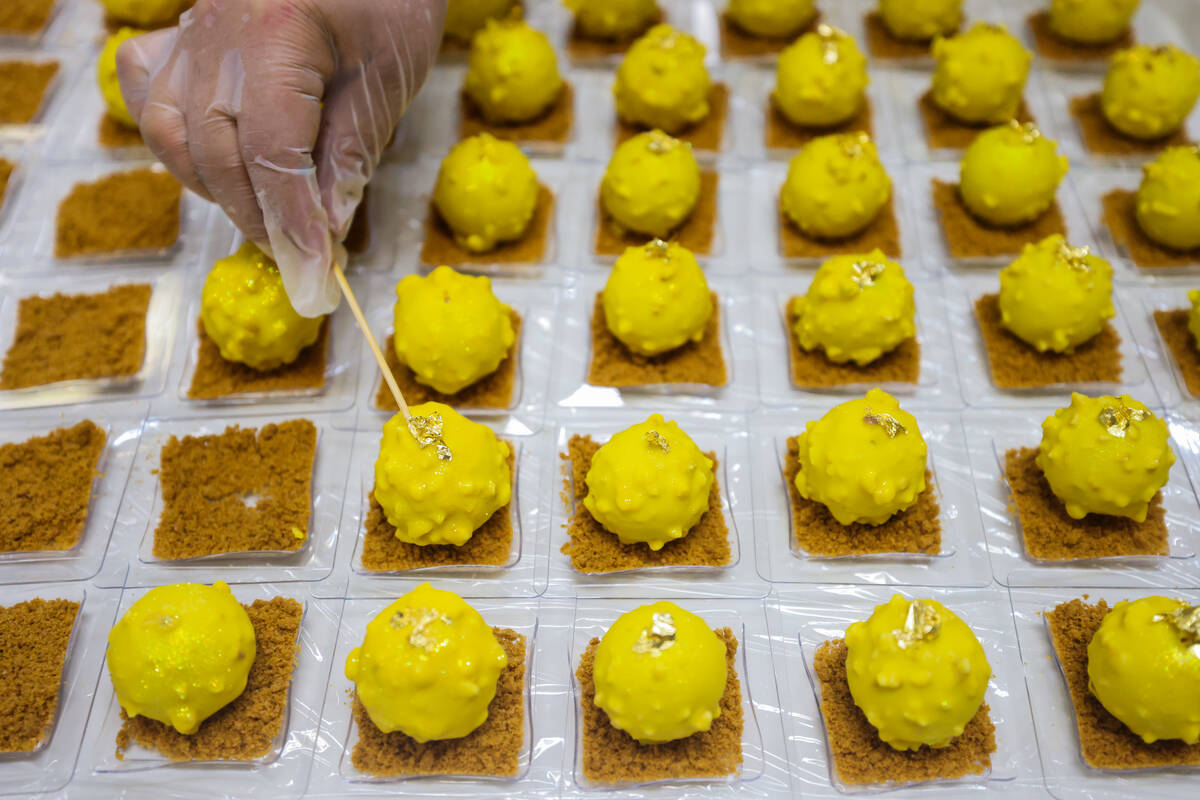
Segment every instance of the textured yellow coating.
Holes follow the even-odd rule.
[[[375,465],[375,496],[398,540],[415,545],[463,545],[477,529],[511,499],[511,476],[508,464],[509,446],[484,425],[470,421],[448,406],[433,401],[410,407],[413,418],[437,415],[442,425],[441,437],[452,455],[450,459],[442,458],[435,444],[420,444],[402,415],[397,414],[384,424],[379,456]]]
[[[1166,247],[1183,251],[1200,247],[1200,148],[1192,146],[1167,148],[1155,161],[1143,165],[1143,177],[1136,196],[1135,214],[1140,227],[1149,238]]]
[[[476,33],[484,28],[488,20],[505,18],[517,6],[517,0],[448,0],[444,29],[447,36],[468,43]]]
[[[1139,139],[1158,139],[1169,135],[1180,129],[1200,96],[1200,59],[1172,45],[1155,46],[1137,45],[1114,55],[1104,81],[1101,97],[1101,106],[1104,116],[1111,125],[1126,135]]]
[[[932,100],[942,109],[955,118],[972,124],[1001,123],[1016,116],[1028,75],[1032,56],[1004,26],[979,22],[964,33],[946,38],[939,36],[933,41],[932,52],[937,63],[932,84]]]
[[[539,195],[538,178],[528,159],[514,143],[498,140],[486,132],[463,140],[453,147],[441,163],[432,200],[440,215],[453,232],[459,245],[472,252],[481,253],[494,249],[498,244],[519,239],[527,230],[535,212]]]
[[[616,262],[604,288],[602,297],[607,327],[613,335],[633,351],[646,355],[654,355],[670,351],[689,341],[700,341],[713,311],[711,295],[703,272],[690,251],[678,244],[656,240],[646,245],[628,248]]]
[[[129,717],[142,716],[169,725],[182,734],[194,734],[203,721],[238,697],[245,688],[256,653],[255,633],[248,615],[225,583],[219,581],[211,585],[185,583],[154,587],[130,607],[108,634],[107,664],[118,702]]]
[[[656,129],[633,136],[618,147],[607,167],[601,186],[601,201],[604,209],[615,223],[626,230],[649,237],[666,238],[690,216],[700,196],[700,170],[690,145]]]
[[[501,673],[508,665],[507,654],[482,616],[459,596],[424,583],[385,607],[367,626],[362,645],[351,650],[345,665],[345,676],[355,684],[356,693],[374,724],[384,733],[401,732],[419,742],[462,738],[484,723]]]
[[[1131,600],[1121,600],[1108,612],[1088,646],[1088,671],[1090,691],[1108,711],[1147,743],[1163,740],[1180,740],[1192,746],[1200,742],[1200,640],[1196,626],[1200,623],[1200,612],[1180,600],[1160,595]],[[1196,617],[1181,627],[1177,621],[1180,615]]]
[[[960,164],[960,196],[968,210],[983,221],[998,226],[1018,226],[1036,219],[1053,203],[1058,185],[1069,169],[1067,157],[1058,155],[1056,143],[1042,135],[1032,123],[1022,124],[1012,121],[1007,124],[991,128],[978,135],[968,147]]]
[[[850,236],[866,228],[877,216],[890,197],[891,181],[879,160],[875,145],[864,132],[820,136],[810,141],[792,158],[781,194],[782,211],[804,234],[821,239],[835,239]]]
[[[1070,41],[1093,45],[1109,43],[1121,37],[1129,28],[1130,20],[1140,4],[1140,0],[1050,0],[1049,24],[1052,31],[1059,36]]]
[[[656,0],[564,0],[564,5],[574,12],[575,22],[580,33],[585,37],[597,39],[628,39],[645,30],[657,17],[659,10]]]
[[[812,0],[730,0],[726,12],[731,20],[743,31],[760,37],[783,38],[794,34],[808,26],[816,15],[816,3]]]
[[[885,26],[892,35],[899,39],[913,41],[928,41],[939,35],[948,35],[957,30],[963,19],[963,0],[879,0],[879,12]]]
[[[500,302],[492,291],[490,279],[483,276],[473,277],[459,273],[447,266],[440,266],[427,276],[407,275],[396,286],[393,345],[397,357],[412,370],[417,380],[444,394],[453,394],[495,371],[507,355],[515,339],[510,307]]]
[[[643,744],[657,744],[681,739],[709,729],[718,716],[727,678],[726,646],[702,618],[666,600],[632,609],[617,619],[603,636],[595,652],[593,672],[596,705],[606,713],[611,724]]]
[[[806,294],[795,298],[791,310],[795,318],[793,333],[802,348],[809,351],[820,348],[835,363],[853,362],[861,366],[870,363],[915,335],[915,314],[914,291],[901,266],[877,249],[867,254],[850,254],[835,256],[824,262],[815,275]]]
[[[885,743],[898,750],[915,750],[924,745],[934,748],[945,747],[961,734],[982,704],[992,671],[982,646],[968,625],[936,600],[908,600],[897,594],[886,603],[878,606],[867,620],[853,623],[845,632],[847,681],[854,700]]]
[[[1069,352],[1100,332],[1106,320],[1116,316],[1112,301],[1112,267],[1107,261],[1090,253],[1088,249],[1070,246],[1060,234],[1054,234],[1037,243],[1026,244],[1021,255],[1000,272],[999,305],[1003,326],[1040,352]]]
[[[192,0],[100,0],[108,14],[118,21],[142,28],[158,26],[172,21],[194,1]]]
[[[617,113],[622,120],[631,124],[676,134],[707,117],[710,112],[708,97],[711,84],[704,61],[706,49],[697,39],[666,24],[660,24],[652,28],[630,47],[618,69],[613,89]]]
[[[617,433],[596,451],[585,479],[588,491],[583,504],[596,520],[624,544],[644,543],[656,552],[669,542],[684,537],[707,510],[710,491],[714,479],[713,462],[703,454],[692,439],[673,421],[666,421],[661,414],[654,414],[645,421]]]
[[[1070,405],[1057,411],[1042,423],[1043,433],[1036,460],[1054,494],[1063,502],[1071,518],[1080,519],[1090,513],[1127,517],[1138,522],[1145,522],[1150,501],[1166,483],[1175,456],[1168,443],[1169,432],[1166,424],[1152,414],[1146,406],[1126,395],[1091,397],[1073,392]]]
[[[820,25],[815,32],[805,34],[783,51],[779,58],[773,99],[776,106],[794,124],[811,127],[832,127],[853,118],[861,110],[869,81],[866,60],[851,37],[843,31],[827,25]]]
[[[856,523],[878,525],[913,505],[926,486],[926,445],[915,419],[901,408],[895,398],[879,388],[869,390],[864,398],[848,401],[833,408],[818,420],[809,421],[804,432],[797,437],[799,469],[794,482],[802,497],[824,504],[841,525]]]
[[[252,243],[245,243],[233,254],[216,262],[205,281],[201,299],[201,317],[206,335],[217,345],[223,358],[244,364],[258,370],[269,370],[293,362],[304,349],[315,342],[319,335],[323,317],[309,318],[300,316],[290,304],[276,264]]]
[[[546,35],[520,20],[488,20],[484,29],[473,38],[464,88],[466,93],[489,121],[501,123],[526,122],[537,117],[559,99],[563,86],[554,49]]]
[[[126,41],[143,34],[143,30],[126,27],[122,27],[118,32],[108,37],[97,61],[96,72],[98,85],[107,108],[109,116],[127,128],[135,129],[139,126],[133,119],[122,94],[117,75],[116,57],[118,48]]]

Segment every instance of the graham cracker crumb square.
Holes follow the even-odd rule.
[[[1120,383],[1123,373],[1120,337],[1110,322],[1105,322],[1100,333],[1068,353],[1040,352],[1017,337],[1003,326],[997,294],[986,294],[975,301],[975,313],[988,357],[990,373],[994,384],[1000,389],[1026,389],[1065,384],[1090,383]]]
[[[509,561],[514,533],[512,521],[512,500],[496,511],[476,530],[467,542],[460,546],[448,545],[416,545],[401,541],[395,537],[396,529],[388,521],[372,490],[368,497],[368,514],[365,522],[361,561],[364,569],[371,572],[395,572],[434,567],[462,565],[502,566]],[[507,442],[509,449],[507,462],[511,478],[512,493],[515,498],[517,483],[514,443]]]
[[[798,30],[776,36],[764,37],[742,30],[726,11],[719,14],[721,55],[723,59],[761,58],[778,54],[802,35],[815,30],[821,19],[821,15],[818,11],[809,22]]]
[[[1152,140],[1142,140],[1124,135],[1109,123],[1101,108],[1101,96],[1099,92],[1071,98],[1069,102],[1070,112],[1077,124],[1086,149],[1091,153],[1105,155],[1154,155],[1168,147],[1189,145],[1193,143],[1183,128],[1165,137]]]
[[[13,340],[0,369],[0,389],[6,390],[45,385],[62,381],[135,376],[142,367],[146,349],[145,320],[152,292],[149,284],[115,286],[97,294],[66,295],[57,293],[49,297],[30,296],[20,300]]]
[[[516,143],[565,144],[570,138],[574,122],[574,88],[570,83],[564,81],[559,97],[537,117],[530,121],[519,123],[494,123],[487,120],[477,105],[464,91],[460,93],[459,139],[465,139],[485,132],[499,139]]]
[[[11,177],[16,167],[14,163],[4,158],[0,158],[0,210],[2,210]]]
[[[255,657],[243,693],[203,722],[196,733],[189,735],[180,734],[171,726],[140,716],[130,718],[121,710],[122,726],[116,737],[118,759],[133,744],[158,752],[172,761],[252,761],[269,755],[286,718],[289,690],[299,650],[298,638],[304,611],[302,603],[290,598],[276,597],[270,600],[258,599],[245,607],[254,630],[256,645]]]
[[[362,773],[379,777],[395,777],[425,775],[446,775],[512,777],[517,775],[525,731],[526,637],[510,629],[494,627],[493,632],[508,656],[508,664],[499,677],[494,698],[489,705],[486,721],[465,737],[420,743],[400,731],[384,733],[374,724],[358,697],[354,697],[353,718],[358,730],[358,739],[350,756],[354,767]]]
[[[728,376],[721,347],[719,326],[720,304],[717,294],[712,293],[713,312],[699,342],[690,341],[673,350],[652,357],[633,352],[612,334],[607,325],[601,293],[597,293],[591,318],[591,354],[587,382],[593,386],[632,387],[672,384],[696,384],[718,387],[728,385]]]
[[[646,33],[649,29],[666,20],[666,16],[660,5],[653,17],[645,27],[629,37],[614,39],[598,39],[585,36],[580,29],[576,20],[572,19],[567,44],[567,51],[572,60],[577,62],[604,61],[623,55],[634,41]]]
[[[256,429],[228,426],[222,435],[173,437],[162,447],[160,471],[163,511],[154,534],[153,553],[156,558],[172,560],[227,553],[299,550],[308,539],[311,513],[311,487],[317,437],[316,425],[308,419],[297,419]]]
[[[0,34],[8,35],[31,36],[38,34],[44,29],[57,0],[6,0],[3,6],[0,6]]]
[[[841,525],[824,504],[801,497],[794,480],[800,469],[797,440],[789,436],[783,474],[790,500],[793,542],[811,557],[833,557],[887,553],[922,553],[935,556],[941,552],[941,533],[940,508],[931,471],[926,470],[926,488],[918,497],[914,505],[878,526],[856,523]]]
[[[595,704],[594,659],[600,640],[594,637],[581,655],[576,674],[580,689],[582,758],[581,769],[586,781],[608,784],[639,784],[669,779],[715,778],[736,774],[743,764],[742,739],[744,723],[740,685],[736,667],[737,639],[730,628],[713,629],[725,643],[727,674],[725,689],[719,703],[720,713],[713,721],[709,730],[695,733],[685,738],[661,744],[645,745],[612,725],[606,713]]]
[[[59,70],[59,63],[55,61],[42,62],[20,61],[2,61],[0,65],[0,124],[11,125],[22,125],[32,123],[44,103],[47,89]]]
[[[870,97],[864,97],[863,102],[857,114],[845,122],[829,127],[819,128],[798,126],[785,116],[771,96],[766,103],[765,146],[772,150],[798,150],[812,140],[825,135],[858,132],[864,132],[869,136],[874,137],[873,110]]]
[[[1027,554],[1033,558],[1051,561],[1061,561],[1118,556],[1149,555],[1167,556],[1169,549],[1161,492],[1157,493],[1151,502],[1145,522],[1140,523],[1125,517],[1091,514],[1077,521],[1068,515],[1064,505],[1054,494],[1042,471],[1036,464],[1037,448],[1024,447],[1007,450],[1005,454],[1005,474],[1020,525]]]
[[[721,567],[731,563],[730,533],[725,523],[718,479],[719,463],[714,452],[704,453],[713,462],[714,478],[709,494],[708,509],[684,537],[665,544],[659,551],[653,551],[644,543],[624,545],[616,535],[606,530],[588,511],[583,502],[587,494],[586,477],[595,453],[601,445],[589,436],[574,434],[568,442],[568,453],[559,455],[569,472],[565,475],[563,498],[571,512],[567,530],[567,540],[559,550],[570,558],[573,569],[585,573],[603,573],[651,567],[670,566]]]
[[[38,598],[0,608],[0,657],[4,678],[0,683],[0,753],[32,752],[42,744],[52,729],[58,705],[62,673],[72,632],[81,603],[62,599],[46,600]]]
[[[197,360],[187,397],[194,399],[217,399],[245,393],[276,393],[320,389],[325,384],[326,355],[329,337],[329,317],[322,321],[316,342],[302,350],[295,361],[270,370],[262,371],[224,358],[215,342],[207,335],[202,321],[197,319]]]
[[[783,211],[781,199],[777,202],[779,220],[778,225],[780,251],[785,258],[809,259],[824,258],[839,254],[867,252],[878,247],[887,257],[898,258],[902,256],[901,236],[894,205],[894,194],[890,194],[885,204],[870,224],[860,232],[841,239],[817,239],[803,233]]]
[[[484,253],[470,252],[457,243],[451,230],[442,218],[431,199],[425,226],[425,237],[421,252],[421,263],[432,266],[446,265],[454,267],[476,265],[505,264],[537,264],[542,262],[546,256],[550,226],[554,216],[555,198],[550,189],[543,185],[539,185],[538,198],[533,216],[527,229],[520,239],[499,244],[496,248]]]
[[[451,395],[440,393],[431,387],[419,382],[411,369],[398,358],[393,345],[394,334],[388,334],[384,350],[386,360],[406,401],[411,405],[432,401],[440,402],[457,408],[504,409],[512,407],[516,378],[516,365],[521,339],[522,317],[514,310],[509,310],[514,332],[514,341],[507,354],[494,371]],[[375,407],[381,410],[394,412],[399,410],[387,384],[381,380],[375,396]]]
[[[718,192],[719,176],[716,172],[701,170],[700,191],[696,205],[689,217],[663,240],[675,241],[698,256],[711,255],[715,239],[718,208]],[[627,248],[645,245],[651,237],[625,230],[614,221],[605,209],[598,195],[597,201],[596,236],[594,251],[597,255],[620,256]]]
[[[875,728],[855,703],[849,688],[846,669],[847,647],[843,639],[822,642],[815,654],[813,664],[820,690],[820,706],[834,768],[841,781],[849,785],[894,784],[955,779],[973,775],[984,775],[991,770],[991,754],[996,751],[995,730],[988,705],[984,703],[966,725],[962,733],[943,748],[922,747],[908,751],[897,750],[881,740]]]
[[[1200,397],[1200,354],[1188,329],[1189,309],[1176,309],[1172,310],[1156,310],[1153,315],[1157,327],[1163,340],[1174,359],[1188,391],[1193,397]]]
[[[725,125],[729,109],[729,88],[725,83],[716,82],[711,85],[708,96],[710,111],[705,118],[674,135],[678,139],[690,143],[694,150],[705,152],[718,152],[722,150]],[[614,132],[614,145],[617,146],[638,134],[650,130],[647,126],[626,122],[618,117]]]
[[[971,214],[960,198],[958,184],[933,179],[933,203],[938,214],[949,251],[954,258],[988,258],[1018,255],[1026,243],[1037,242],[1052,234],[1068,235],[1058,202],[1054,201],[1049,208],[1033,221],[1017,227],[1005,228],[988,225]]]
[[[93,486],[107,438],[106,432],[88,419],[68,428],[59,428],[46,435],[33,437],[22,443],[0,445],[0,497],[9,498],[0,509],[0,552],[69,550],[78,543],[83,532],[90,506]]]
[[[108,175],[94,182],[76,184],[59,205],[56,231],[55,256],[59,258],[138,251],[160,251],[172,247],[179,238],[180,224],[181,185],[165,171],[147,167]]]
[[[867,384],[874,386],[896,383],[917,384],[920,378],[920,345],[915,336],[905,340],[893,349],[871,362],[861,366],[852,361],[839,364],[830,360],[820,347],[810,351],[801,348],[793,329],[798,319],[793,311],[793,304],[797,297],[791,297],[784,308],[785,323],[784,334],[788,342],[790,371],[793,385],[802,388],[826,388]]]
[[[119,122],[105,111],[100,118],[97,131],[97,140],[100,146],[107,149],[125,149],[145,146],[144,140],[138,128],[130,128]]]
[[[1113,42],[1102,44],[1086,44],[1069,41],[1058,36],[1051,28],[1049,22],[1049,11],[1039,10],[1027,16],[1027,22],[1033,35],[1036,52],[1044,58],[1052,62],[1079,63],[1105,61],[1118,50],[1125,49],[1135,44],[1132,30],[1128,29]]]
[[[931,58],[930,48],[932,40],[916,41],[901,40],[894,37],[883,21],[878,12],[873,11],[864,15],[863,21],[865,27],[868,50],[872,57],[887,60],[908,60],[926,58]]]
[[[939,107],[932,99],[932,90],[928,90],[919,97],[918,106],[923,121],[928,146],[933,149],[966,149],[978,134],[994,126],[990,123],[976,124],[968,124],[952,116]],[[1037,123],[1023,98],[1018,107],[1016,118],[1021,123]]]
[[[1200,248],[1184,251],[1178,251],[1167,248],[1150,239],[1142,230],[1136,218],[1136,192],[1122,189],[1114,189],[1102,197],[1104,221],[1115,243],[1126,252],[1132,261],[1140,268],[1163,268],[1194,267],[1200,265]]]
[[[1200,744],[1189,745],[1180,740],[1162,740],[1149,744],[1104,708],[1089,689],[1088,664],[1088,646],[1110,609],[1105,599],[1091,605],[1082,599],[1074,599],[1059,605],[1045,614],[1053,646],[1064,675],[1072,701],[1083,758],[1087,764],[1096,769],[1122,770],[1189,765],[1200,765]]]

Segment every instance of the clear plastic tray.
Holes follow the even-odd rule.
[[[1154,317],[1154,311],[1190,310],[1191,304],[1187,296],[1190,286],[1185,284],[1174,284],[1170,288],[1130,287],[1123,288],[1124,305],[1128,309],[1127,322],[1137,340],[1142,357],[1162,403],[1168,409],[1179,407],[1200,408],[1200,400],[1193,396],[1187,388],[1177,362],[1161,336]]]
[[[54,0],[45,23],[41,29],[31,34],[0,33],[0,46],[14,48],[34,48],[48,41],[54,42],[54,33],[60,20],[65,16],[64,9],[69,5],[69,0]]]
[[[99,139],[99,131],[102,120],[108,113],[107,104],[100,92],[96,75],[96,58],[91,58],[73,77],[71,84],[63,89],[66,98],[49,128],[47,149],[56,159],[114,163],[156,160],[149,148],[143,144],[129,147],[113,148],[101,146]]]

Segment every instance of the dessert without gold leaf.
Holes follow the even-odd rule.
[[[1102,45],[1118,39],[1128,31],[1131,18],[1138,8],[1140,0],[1051,0],[1049,12],[1049,27],[1055,34],[1069,41],[1089,45]]]
[[[580,34],[588,38],[603,40],[627,40],[645,31],[658,16],[659,12],[656,0],[564,0],[564,5],[574,12],[576,27]]]
[[[963,0],[879,0],[879,14],[888,32],[897,39],[911,41],[928,41],[939,35],[948,35],[957,30],[962,22],[963,15],[962,10]]]
[[[520,239],[528,230],[538,203],[538,179],[528,159],[516,145],[484,133],[466,139],[454,146],[442,162],[433,195],[433,202],[438,213],[452,231],[458,245],[473,253],[487,252],[502,243]]]
[[[960,197],[967,209],[984,222],[999,226],[1017,226],[1033,221],[1044,213],[1053,203],[1058,185],[1069,169],[1067,157],[1058,155],[1056,143],[1044,136],[1032,123],[1021,124],[1011,120],[1007,125],[994,127],[977,136],[966,151],[960,165]]]
[[[117,20],[144,28],[160,26],[173,21],[185,10],[193,4],[194,0],[100,0],[110,17]]]
[[[1136,196],[1135,214],[1139,227],[1150,239],[1170,249],[1183,251],[1200,247],[1200,147],[1192,146],[1169,148],[1154,161],[1143,166],[1143,177]]]
[[[738,28],[752,35],[767,38],[783,38],[792,35],[808,26],[813,20],[817,13],[814,0],[730,0],[726,12],[729,18]]]
[[[823,239],[845,238],[861,231],[875,219],[890,197],[891,181],[879,160],[875,146],[866,134],[861,132],[820,137],[811,141],[792,159],[781,195],[781,207],[785,215],[806,235]]]
[[[535,119],[560,99],[563,87],[555,52],[547,37],[521,20],[489,20],[484,28],[472,40],[468,69],[463,89],[487,121],[495,123],[522,123]]]
[[[464,42],[469,42],[476,33],[484,28],[489,20],[505,18],[517,5],[517,0],[449,0],[446,11],[444,28],[446,36]]]
[[[705,62],[705,46],[689,35],[664,24],[654,27],[632,45],[618,69],[613,91],[618,115],[625,122],[647,128],[656,128],[672,134],[677,134],[707,117],[711,111],[708,100],[711,84]]]
[[[606,324],[610,332],[633,352],[651,356],[670,351],[690,341],[700,342],[713,311],[712,296],[703,272],[690,251],[677,244],[655,240],[645,246],[628,248],[616,262],[603,291],[603,305]]]
[[[1138,139],[1158,139],[1169,135],[1180,129],[1200,96],[1200,59],[1172,45],[1157,46],[1139,45],[1119,52],[1113,58],[1101,93],[1101,109],[1108,122],[1123,134]]]
[[[123,26],[118,32],[108,37],[98,59],[96,69],[98,84],[110,117],[127,128],[136,129],[138,124],[132,117],[125,102],[117,77],[116,53],[119,47],[126,41],[144,33],[144,31]]]
[[[1029,51],[1001,25],[977,23],[965,33],[947,38],[937,37],[932,46],[932,52],[937,64],[932,83],[932,100],[942,110],[961,121],[972,124],[997,124],[1017,116],[1032,57]]]
[[[776,85],[772,97],[775,105],[791,123],[806,127],[830,127],[844,123],[859,114],[865,101],[865,91],[869,82],[866,60],[850,35],[829,25],[820,25],[815,32],[805,34],[781,53],[777,69]]]
[[[647,236],[666,238],[690,216],[698,201],[701,187],[700,170],[690,145],[656,130],[636,135],[619,146],[608,164],[601,186],[601,202],[603,209],[622,229]]]

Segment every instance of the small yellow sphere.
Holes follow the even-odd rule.
[[[660,15],[657,0],[564,0],[564,5],[573,11],[578,32],[586,38],[604,40],[626,40],[634,38],[649,28]]]
[[[448,0],[445,20],[445,35],[462,42],[469,42],[476,33],[483,29],[488,21],[507,17],[517,5],[517,0]]]
[[[1004,26],[979,22],[963,34],[946,38],[939,37],[934,40],[932,50],[936,65],[932,86],[932,98],[935,104],[953,117],[971,124],[997,124],[1016,117],[1028,75],[1032,56]]]
[[[101,0],[108,15],[117,21],[141,28],[151,28],[173,22],[181,13],[190,7],[196,0]]]
[[[1140,0],[1050,0],[1049,25],[1054,33],[1063,39],[1087,45],[1100,45],[1115,41],[1128,31],[1131,18],[1140,4]]]
[[[755,36],[767,38],[791,38],[810,25],[816,15],[816,5],[814,0],[730,0],[726,12],[730,20],[743,31]]]
[[[1057,187],[1070,168],[1066,157],[1058,155],[1056,143],[1042,135],[1031,122],[1023,125],[1015,121],[989,129],[976,137],[966,151],[960,166],[960,196],[967,209],[976,217],[987,223],[998,226],[1018,226],[1033,221],[1046,211],[1054,201]]]
[[[894,38],[909,41],[928,42],[938,35],[948,35],[954,33],[963,21],[963,0],[879,0],[879,14],[885,26]]]
[[[152,589],[130,607],[108,634],[107,664],[118,702],[129,717],[142,716],[169,725],[185,736],[196,733],[202,722],[238,697],[245,690],[248,674],[256,656],[255,633],[248,614],[224,582],[208,585],[189,583],[162,586]]]
[[[809,127],[832,127],[851,119],[861,110],[869,81],[866,60],[850,35],[831,26],[819,25],[817,31],[805,34],[781,53],[777,69],[776,85],[772,97],[777,108],[794,124]]]
[[[689,341],[699,342],[713,313],[712,296],[703,272],[690,251],[677,244],[656,240],[642,247],[629,247],[615,263],[602,294],[606,325],[611,333],[631,350],[644,355],[657,355],[677,348]]]
[[[1175,457],[1168,444],[1169,436],[1167,425],[1153,415],[1146,406],[1126,395],[1093,397],[1073,393],[1070,405],[1057,411],[1042,423],[1043,434],[1036,460],[1054,494],[1062,501],[1068,514],[1075,519],[1081,519],[1090,513],[1126,517],[1141,523],[1145,521],[1151,500],[1166,483]]]
[[[705,47],[694,38],[667,25],[656,25],[631,46],[618,69],[613,89],[617,113],[622,120],[636,126],[659,129],[672,134],[676,134],[706,118],[710,112],[708,97],[711,85],[705,62]]]
[[[487,720],[489,705],[495,696],[500,675],[508,665],[508,655],[478,611],[455,594],[424,583],[387,606],[367,626],[362,645],[352,650],[345,664],[345,676],[355,684],[356,693],[372,722],[384,733],[401,732],[420,743],[465,737]]]
[[[1192,290],[1188,292],[1188,297],[1191,307],[1188,316],[1188,329],[1191,335],[1193,343],[1200,350],[1200,290]]]
[[[118,81],[116,60],[118,47],[126,41],[143,34],[143,30],[126,27],[122,27],[118,32],[108,37],[97,61],[97,81],[110,117],[127,128],[138,129],[137,122],[133,119],[125,101]]]
[[[596,648],[593,666],[594,701],[616,728],[625,732],[644,745],[676,741],[708,729],[720,714],[720,704],[728,677],[725,643],[700,617],[666,600],[627,611],[613,623]]]
[[[1169,147],[1154,161],[1143,166],[1143,177],[1137,193],[1135,214],[1141,230],[1150,238],[1162,246],[1182,252],[1200,247],[1200,147]]]
[[[1157,46],[1138,45],[1114,54],[1101,94],[1101,107],[1106,120],[1120,132],[1137,139],[1159,139],[1170,135],[1181,128],[1200,96],[1200,59],[1172,45]]]
[[[441,164],[432,198],[439,214],[453,232],[458,245],[472,252],[481,253],[494,249],[499,244],[520,239],[528,229],[536,209],[539,194],[538,177],[527,158],[516,145],[484,133],[463,140],[453,147]]]
[[[530,121],[543,113],[559,99],[563,86],[554,49],[546,35],[520,20],[488,20],[486,26],[472,41],[464,90],[486,119],[495,123],[517,123]]]
[[[660,131],[656,130],[633,136],[618,147],[607,167],[601,186],[601,201],[604,209],[614,222],[624,230],[649,237],[666,238],[688,219],[698,202],[701,182],[699,166],[688,143],[675,139]]]
[[[811,140],[793,157],[781,195],[781,207],[786,216],[806,235],[821,239],[839,239],[858,233],[874,221],[888,200],[891,190],[891,181],[879,160],[875,146],[865,132],[824,136]]]

